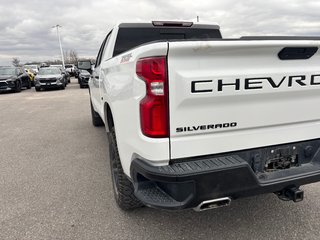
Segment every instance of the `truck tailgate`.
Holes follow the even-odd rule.
[[[171,157],[173,159],[235,151],[245,149],[318,138],[320,134],[320,112],[318,108],[320,104],[320,60],[319,51],[313,55],[308,53],[311,47],[319,47],[320,41],[314,40],[252,40],[206,41],[169,42],[168,61],[170,130]],[[285,48],[293,48],[293,53],[305,55],[307,59],[281,60],[278,56],[279,52]],[[284,53],[285,58],[290,58],[290,49]]]

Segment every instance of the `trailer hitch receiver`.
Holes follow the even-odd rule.
[[[276,194],[279,198],[280,199],[285,201],[289,201],[291,200],[295,202],[299,202],[303,200],[304,198],[304,191],[299,189],[299,188],[294,187],[292,188],[287,188],[281,191],[276,193]]]

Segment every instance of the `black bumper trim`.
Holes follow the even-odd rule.
[[[313,161],[296,168],[281,170],[279,175],[276,179],[272,178],[268,182],[264,178],[258,179],[262,176],[253,171],[252,168],[246,160],[237,155],[232,155],[223,157],[208,157],[196,159],[192,161],[175,163],[165,166],[152,166],[147,161],[139,159],[134,159],[131,166],[131,175],[135,190],[135,194],[145,205],[157,208],[172,209],[194,208],[204,201],[217,198],[228,197],[234,199],[251,196],[259,194],[277,192],[290,187],[298,187],[310,183],[320,181],[320,166],[319,161]],[[270,173],[263,173],[265,175]]]

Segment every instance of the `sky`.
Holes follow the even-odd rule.
[[[175,1],[161,0],[93,0],[16,0],[12,1],[0,0],[0,65],[10,65],[13,57],[19,58],[22,63],[33,61],[43,62],[43,61],[60,59],[60,53],[57,32],[52,26],[59,24],[63,27],[60,30],[63,50],[75,50],[81,58],[95,58],[101,43],[106,35],[115,24],[121,22],[131,21],[174,20],[190,20],[195,21],[198,15],[201,21],[219,23],[224,38],[231,38],[252,35],[278,35],[320,36],[320,0],[263,0],[225,0],[221,1],[207,0],[198,1],[192,0]]]

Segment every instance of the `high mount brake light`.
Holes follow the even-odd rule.
[[[156,57],[146,58],[139,59],[136,65],[136,73],[141,79],[145,81],[146,85],[146,96],[141,100],[140,105],[140,113],[141,129],[143,134],[149,137],[156,138],[164,138],[169,136],[168,97],[167,65],[165,55],[160,57]]]
[[[186,22],[170,21],[152,21],[153,26],[157,26],[170,27],[191,27],[193,24],[193,22]]]

